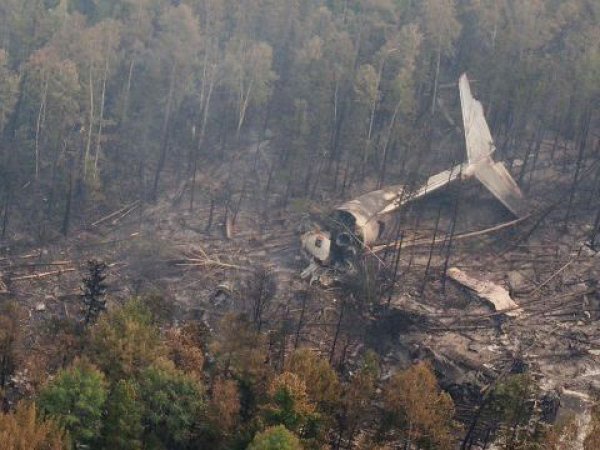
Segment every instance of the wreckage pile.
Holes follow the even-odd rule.
[[[170,295],[181,319],[199,319],[212,327],[228,312],[259,314],[263,330],[271,336],[282,332],[289,350],[303,344],[321,352],[344,371],[352,371],[356,358],[366,346],[378,350],[385,372],[423,358],[431,361],[443,384],[457,400],[459,418],[470,424],[487,389],[508,373],[525,370],[534,375],[545,394],[538,400],[556,407],[558,397],[566,415],[571,410],[582,414],[598,389],[600,337],[598,322],[600,315],[600,253],[589,244],[591,228],[574,214],[566,224],[564,207],[551,200],[568,182],[568,176],[555,173],[542,152],[535,177],[550,181],[529,192],[533,212],[523,220],[506,220],[506,212],[468,185],[414,205],[397,219],[404,229],[403,242],[393,242],[365,254],[357,272],[329,287],[310,286],[298,277],[304,264],[300,251],[298,223],[304,221],[302,211],[281,210],[265,220],[254,203],[260,201],[247,192],[247,208],[240,210],[233,227],[223,211],[216,211],[213,225],[207,222],[210,206],[190,213],[166,200],[154,206],[140,204],[135,214],[122,210],[71,239],[67,247],[60,244],[20,255],[13,249],[0,262],[3,293],[30,305],[32,321],[50,316],[76,316],[82,267],[74,263],[101,255],[110,265],[110,278],[119,280],[120,287],[108,293],[113,304],[150,288]],[[275,292],[263,305],[249,304],[245,298],[249,283],[260,270],[274,280]],[[460,217],[452,227],[454,199],[460,198]],[[477,427],[473,429],[473,439],[477,440]]]

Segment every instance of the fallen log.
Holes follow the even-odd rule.
[[[116,225],[118,222],[126,217],[134,211],[139,207],[139,202],[138,204],[134,204],[134,205],[122,214],[114,219],[111,223],[112,225]]]
[[[19,268],[33,267],[54,266],[62,266],[71,265],[73,261],[53,261],[55,262],[41,263],[26,263],[10,265],[12,269]]]
[[[10,279],[11,282],[18,281],[32,280],[36,280],[51,276],[60,275],[66,273],[75,271],[75,268],[68,268],[64,269],[41,273],[22,276],[14,277]]]
[[[119,214],[126,213],[130,208],[134,208],[138,205],[140,201],[136,199],[136,201],[121,208],[99,219],[90,225],[94,227],[119,215]]]
[[[232,269],[248,271],[254,271],[254,269],[249,267],[232,264],[224,263],[217,261],[208,260],[206,261],[198,262],[180,263],[176,263],[175,266],[201,267],[211,266],[214,267],[218,267],[226,269]]]
[[[565,264],[559,269],[556,271],[549,277],[538,286],[535,288],[531,294],[532,295],[536,294],[545,286],[551,281],[559,275],[578,259],[580,255],[579,256],[579,252],[575,257],[572,258]]]
[[[497,225],[493,227],[475,231],[454,235],[452,238],[453,241],[468,239],[492,233],[514,226],[528,219],[532,215],[527,215],[527,216]],[[406,239],[402,245],[402,249],[412,247],[423,245],[439,245],[447,242],[450,237],[446,235],[436,238],[434,242],[430,239],[420,239],[406,242]],[[376,246],[370,250],[374,253],[379,252],[391,247],[399,247],[399,240],[388,244]]]
[[[89,244],[81,245],[78,246],[79,249],[84,249],[91,248],[99,246],[115,244],[123,242],[127,242],[134,238],[141,236],[141,232],[137,232],[130,234],[128,237],[124,238],[117,239],[105,241],[97,242]]]

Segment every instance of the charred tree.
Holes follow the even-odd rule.
[[[265,320],[265,316],[272,304],[276,293],[276,284],[273,274],[267,269],[261,266],[254,274],[247,287],[247,298],[250,303],[250,314],[252,322],[257,332],[261,331]]]
[[[591,108],[588,108],[583,114],[580,128],[577,140],[578,153],[575,170],[572,183],[569,191],[569,195],[566,214],[565,214],[563,229],[567,231],[571,216],[573,203],[579,182],[581,179],[581,172],[584,167],[585,153],[592,116]]]
[[[304,325],[306,309],[308,297],[311,295],[308,291],[302,291],[297,295],[300,297],[302,304],[300,315],[296,329],[295,336],[294,345],[294,349],[298,348],[300,337],[301,332]]]
[[[330,351],[329,359],[329,363],[332,363],[334,357],[339,336],[342,326],[346,304],[345,298],[341,303],[341,308],[338,316],[338,320],[336,326],[334,337]]]
[[[96,260],[91,260],[87,262],[88,270],[88,274],[83,280],[83,292],[82,297],[84,316],[84,325],[86,326],[96,321],[98,317],[106,308],[106,302],[105,298],[107,287],[105,282],[106,276],[107,265],[103,262]]]
[[[437,236],[438,235],[440,219],[441,217],[442,205],[440,204],[437,214],[435,222],[434,232],[431,243],[427,262],[420,290],[420,295],[422,296],[426,288],[430,269]]]
[[[444,244],[446,244],[446,248],[442,278],[442,291],[445,296],[446,290],[446,282],[447,278],[446,276],[449,266],[450,259],[452,255],[452,249],[454,237],[456,229],[456,224],[458,216],[459,206],[459,199],[460,197],[459,192],[457,189],[454,201],[452,217],[448,239],[448,242]]]

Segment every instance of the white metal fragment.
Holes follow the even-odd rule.
[[[468,275],[457,267],[453,267],[447,270],[447,275],[453,280],[476,293],[476,295],[492,304],[496,311],[500,312],[512,317],[517,317],[521,315],[522,311],[518,304],[511,298],[508,291],[504,288],[490,281],[484,281],[476,279]]]

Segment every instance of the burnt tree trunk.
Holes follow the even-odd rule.
[[[439,222],[440,222],[442,206],[440,206],[437,213],[434,230],[434,233],[430,247],[429,252],[428,258],[426,266],[420,291],[421,295],[423,295],[426,286],[432,259],[435,246],[435,243],[439,229]]]
[[[590,107],[589,106],[583,114],[581,126],[577,141],[578,153],[575,171],[569,194],[566,214],[565,215],[563,228],[566,230],[570,221],[573,203],[578,184],[580,180],[580,174],[584,161],[586,145],[592,116]]]
[[[161,150],[155,173],[151,198],[156,202],[160,176],[164,168],[165,163],[168,150],[172,107],[175,85],[175,73],[176,67],[173,66],[170,77],[169,88],[163,121]]]
[[[329,360],[330,364],[332,363],[335,353],[337,343],[341,329],[342,324],[346,305],[345,298],[342,302],[334,336],[334,338],[330,352]]]

